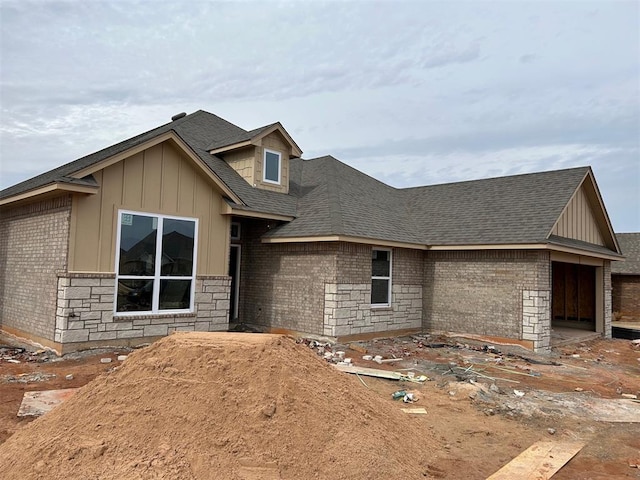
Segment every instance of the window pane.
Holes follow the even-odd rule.
[[[389,304],[389,280],[384,280],[374,279],[372,280],[371,303],[374,304]]]
[[[153,217],[122,213],[121,220],[120,254],[119,265],[119,275],[154,275],[155,269],[155,260],[157,229],[157,218]]]
[[[372,276],[379,276],[386,277],[390,276],[390,251],[373,250],[372,257]]]
[[[271,181],[275,182],[279,182],[279,171],[280,155],[271,152],[265,151],[265,167],[264,178]]]
[[[161,275],[166,276],[191,276],[193,271],[193,259],[195,232],[195,222],[182,220],[170,219],[165,219],[163,223],[162,258]]]
[[[191,280],[160,280],[160,291],[159,306],[160,310],[186,309],[190,309],[190,300]]]
[[[116,311],[120,312],[135,311],[151,311],[152,307],[153,285],[153,280],[118,280],[117,304]]]

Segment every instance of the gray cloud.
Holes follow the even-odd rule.
[[[594,7],[580,2],[468,2],[463,8],[452,2],[138,2],[130,1],[56,2],[0,1],[0,113],[0,188],[161,124],[176,112],[204,108],[250,129],[280,119],[310,156],[330,153],[400,187],[416,181],[431,183],[591,163],[604,178],[601,185],[611,213],[624,229],[640,229],[640,220],[618,193],[640,190],[634,162],[640,157],[640,42],[636,41],[640,6],[635,2],[615,2],[594,14]]]

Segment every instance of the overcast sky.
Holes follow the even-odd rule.
[[[175,113],[208,110],[248,130],[280,120],[308,158],[329,154],[397,188],[591,165],[616,232],[640,231],[640,1],[578,1],[314,2],[102,1],[37,2],[0,0],[0,189],[164,123]]]

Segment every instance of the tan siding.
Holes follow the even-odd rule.
[[[123,165],[121,161],[103,170],[103,185],[108,185],[109,188],[102,189],[101,209],[99,213],[100,217],[100,227],[98,249],[98,267],[99,271],[113,271],[115,259],[115,247],[114,249],[115,237],[114,228],[116,224],[114,217],[114,213],[117,205],[121,204],[122,194]]]
[[[224,155],[224,160],[252,186],[254,183],[254,177],[256,157],[256,148],[252,146],[228,153]]]
[[[176,151],[172,148],[164,148],[162,162],[162,184],[161,207],[162,211],[169,212],[178,212],[178,188],[179,184],[177,180],[179,175],[181,161]]]
[[[124,166],[123,177],[123,196],[122,203],[130,205],[142,205],[142,190],[136,187],[142,180],[144,172],[144,151],[123,161]],[[133,188],[127,188],[130,184]]]
[[[263,138],[261,143],[262,147],[256,148],[256,170],[254,180],[256,187],[267,190],[283,193],[288,193],[289,183],[289,156],[290,148],[279,133],[275,132]],[[280,152],[282,156],[281,159],[281,184],[277,185],[263,181],[264,148]]]
[[[101,188],[96,195],[78,196],[74,199],[72,221],[75,238],[71,242],[73,249],[70,255],[72,271],[99,272],[113,272],[115,263],[117,222],[116,212],[120,209],[199,218],[197,275],[226,275],[228,219],[220,214],[221,197],[208,178],[196,170],[190,160],[166,142],[108,167],[94,175]]]
[[[576,194],[567,207],[552,232],[554,235],[579,240],[598,245],[605,245],[604,241],[590,203],[588,198],[585,193],[582,187]]]
[[[162,189],[157,187],[161,185],[162,163],[162,145],[157,145],[149,149],[144,152],[144,164],[143,191],[142,195],[143,199],[143,203],[142,207],[146,210],[151,211],[159,211],[161,203],[160,199],[161,195]]]

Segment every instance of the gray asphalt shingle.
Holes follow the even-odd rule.
[[[640,233],[620,233],[616,235],[622,253],[625,257],[625,261],[618,261],[612,262],[611,269],[612,273],[617,274],[625,274],[640,275]]]
[[[468,245],[545,243],[553,241],[548,238],[554,224],[591,168],[587,167],[404,189],[393,188],[329,156],[308,160],[290,159],[290,190],[288,195],[254,188],[221,158],[207,153],[212,149],[248,140],[274,124],[247,131],[209,112],[199,111],[0,191],[0,199],[31,190],[68,177],[78,171],[170,131],[175,132],[227,187],[244,202],[236,208],[264,213],[295,217],[292,221],[268,232],[267,236],[281,238],[329,236],[338,235],[425,245]],[[91,185],[92,177],[80,181]]]

